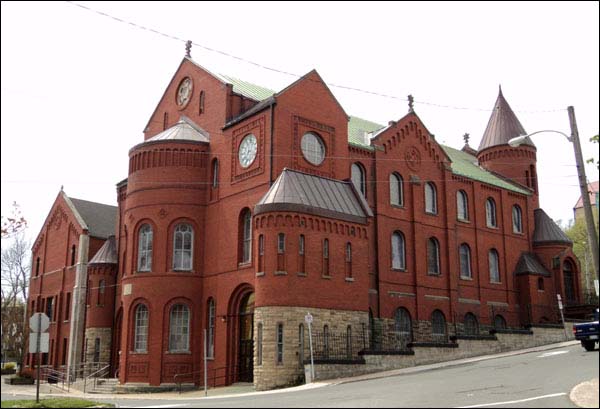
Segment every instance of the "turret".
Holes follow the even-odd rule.
[[[526,132],[504,97],[501,88],[500,89],[494,108],[483,136],[477,153],[477,157],[480,165],[490,171],[494,172],[530,189],[534,192],[534,208],[538,208],[538,191],[536,161],[536,147],[528,137],[521,146],[515,147],[508,146],[508,141],[512,138],[526,134]]]

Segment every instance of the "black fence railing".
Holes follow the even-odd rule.
[[[313,331],[312,336],[314,361],[353,361],[362,359],[359,353],[367,349],[368,345],[368,334],[364,331],[356,335],[345,333],[340,333],[317,331]]]

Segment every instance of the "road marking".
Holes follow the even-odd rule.
[[[118,406],[121,408],[138,408],[142,409],[149,408],[170,408],[187,406],[190,404],[188,403],[184,403],[182,404],[172,404],[162,405],[142,406]]]
[[[555,394],[545,395],[541,396],[524,399],[519,400],[499,402],[493,403],[474,405],[457,407],[460,408],[477,408],[482,407],[493,406],[513,404],[542,399],[550,398],[554,397],[563,396],[567,393],[557,393]]]
[[[541,358],[548,357],[556,355],[564,354],[570,352],[567,350],[561,350],[563,351],[558,351],[548,352],[538,356],[536,357]]]

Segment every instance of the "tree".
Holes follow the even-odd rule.
[[[600,138],[598,134],[590,138],[590,142],[595,143],[600,143]],[[596,159],[597,168],[600,169],[600,159],[598,159],[597,161]],[[588,163],[594,163],[594,158],[591,158],[586,161]]]
[[[8,237],[19,232],[23,230],[27,227],[27,223],[26,219],[22,216],[19,205],[15,202],[13,202],[12,214],[8,217],[1,216],[1,237],[3,238]]]
[[[587,303],[596,304],[598,303],[598,299],[595,293],[593,281],[595,278],[591,249],[588,240],[587,227],[585,218],[577,218],[569,228],[565,229],[565,232],[569,238],[573,241],[573,251],[581,263],[581,279],[582,287],[584,290],[584,298]],[[594,215],[597,219],[597,214],[595,211]]]

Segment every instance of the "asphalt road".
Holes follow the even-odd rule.
[[[308,390],[270,394],[254,394],[246,396],[202,399],[204,398],[168,400],[146,399],[97,399],[106,402],[117,403],[119,407],[191,408],[210,407],[377,407],[453,407],[556,408],[577,407],[569,399],[570,390],[579,383],[598,377],[599,371],[598,350],[586,352],[579,344],[562,348],[510,356],[414,373],[326,386]]]

